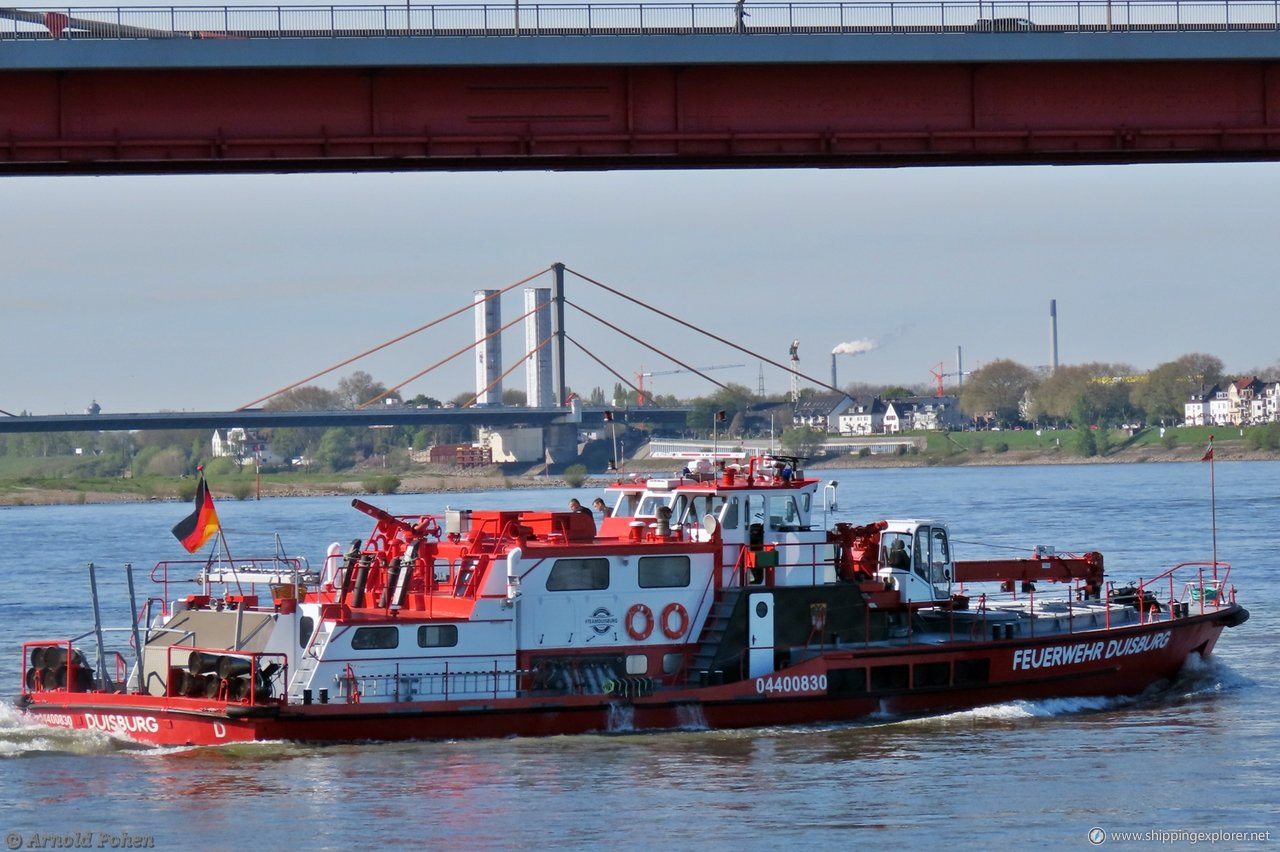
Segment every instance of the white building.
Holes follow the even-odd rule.
[[[1212,423],[1210,407],[1212,401],[1219,392],[1219,386],[1215,385],[1202,392],[1193,394],[1184,404],[1184,424],[1190,426],[1202,426]]]
[[[793,426],[806,426],[829,433],[839,431],[839,417],[852,406],[853,400],[845,394],[824,394],[802,397],[796,402],[793,412]]]
[[[883,428],[885,405],[878,397],[863,397],[853,399],[852,404],[845,412],[839,415],[838,421],[840,435],[868,435],[880,432]]]
[[[243,462],[252,460],[256,457],[263,464],[274,464],[279,460],[272,451],[269,442],[262,438],[253,430],[249,430],[239,427],[228,429],[219,429],[214,431],[211,443],[211,453],[214,458],[229,457]]]

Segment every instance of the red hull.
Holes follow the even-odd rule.
[[[403,703],[246,706],[199,699],[98,693],[36,692],[24,698],[26,711],[44,723],[67,728],[105,731],[155,745],[207,745],[260,740],[334,741],[480,738],[699,728],[719,729],[853,721],[873,714],[918,715],[948,712],[1014,700],[1133,695],[1175,677],[1193,652],[1207,658],[1223,628],[1241,621],[1245,611],[1235,604],[1209,614],[1124,629],[1001,641],[892,646],[831,650],[779,672],[722,685],[662,690],[650,696],[627,699],[597,695]],[[838,685],[849,671],[910,671],[907,682],[877,684],[874,675],[859,688]],[[961,683],[960,664],[982,667],[983,681]]]

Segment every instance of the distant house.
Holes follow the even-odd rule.
[[[840,435],[868,435],[878,433],[883,429],[884,417],[886,408],[884,402],[878,397],[858,397],[853,399],[850,408],[840,415],[838,421]]]
[[[1268,382],[1263,385],[1262,391],[1252,400],[1251,417],[1253,423],[1263,423],[1274,422],[1280,419],[1280,382]]]
[[[1184,402],[1184,424],[1190,426],[1202,426],[1212,423],[1210,407],[1211,402],[1219,393],[1219,387],[1215,384],[1210,388],[1193,394]]]
[[[839,417],[853,405],[853,400],[845,394],[825,394],[803,397],[796,402],[793,409],[792,422],[794,426],[806,426],[830,433],[839,431]]]
[[[907,431],[935,431],[954,428],[963,420],[959,411],[958,398],[953,396],[918,396],[886,401],[883,422],[885,434],[892,434]]]
[[[1247,425],[1253,422],[1252,414],[1253,401],[1263,393],[1264,383],[1255,376],[1251,376],[1234,381],[1228,386],[1227,395],[1232,407],[1229,414],[1231,425]]]
[[[256,459],[262,463],[273,464],[279,460],[272,451],[269,441],[259,436],[255,430],[234,427],[229,429],[219,429],[214,431],[211,443],[211,453],[214,458],[230,457],[242,462]]]

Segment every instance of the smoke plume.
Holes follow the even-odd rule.
[[[878,347],[877,341],[869,339],[862,339],[857,341],[842,343],[838,344],[832,351],[833,355],[843,354],[850,355],[857,355],[872,351]]]

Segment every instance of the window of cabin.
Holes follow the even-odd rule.
[[[604,590],[609,588],[609,561],[605,558],[567,558],[556,560],[548,576],[545,588],[549,591],[565,591]]]
[[[670,502],[670,498],[665,496],[649,495],[644,498],[636,512],[636,516],[641,517],[656,517],[658,506],[667,506]]]
[[[444,625],[424,625],[419,627],[417,633],[417,640],[418,646],[423,648],[444,647],[453,647],[457,645],[458,639],[458,632],[457,625],[446,624]]]
[[[613,507],[611,514],[612,517],[635,517],[639,501],[640,494],[634,492],[626,492],[620,494]]]
[[[637,574],[639,588],[685,588],[690,585],[691,569],[689,556],[685,555],[665,555],[662,556],[641,557],[638,562]]]
[[[772,530],[791,530],[798,529],[800,524],[800,513],[794,495],[788,494],[784,495],[772,495],[768,496],[769,508],[769,525]]]
[[[308,616],[304,616],[299,619],[299,634],[298,641],[300,647],[305,648],[308,644],[310,638],[314,631],[314,620]]]
[[[648,673],[649,660],[647,656],[643,654],[634,654],[625,656],[625,667],[627,675],[644,675]]]
[[[398,648],[399,629],[391,625],[383,627],[362,627],[355,630],[352,637],[351,646],[353,650],[384,650]]]
[[[724,506],[721,516],[721,526],[725,529],[737,529],[739,525],[739,498],[733,495]]]

